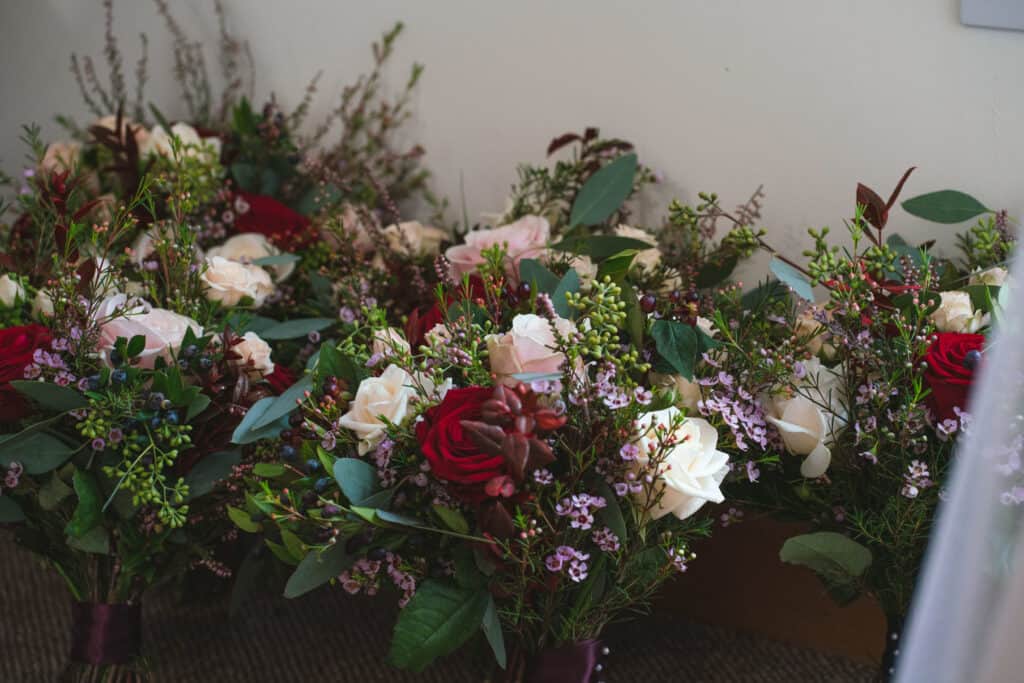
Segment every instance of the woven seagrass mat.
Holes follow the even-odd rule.
[[[145,648],[150,657],[159,652],[157,682],[212,681],[223,683],[286,683],[292,681],[466,683],[481,681],[481,670],[472,657],[450,657],[417,676],[393,670],[384,662],[395,612],[386,599],[353,599],[336,590],[322,590],[293,601],[266,596],[255,599],[232,621],[222,601],[180,604],[165,600],[146,603],[144,610]],[[723,628],[652,618],[613,629],[606,641],[612,649],[604,679],[610,683],[680,681],[691,683],[869,683],[874,675],[871,666]],[[62,667],[68,646],[70,611],[66,590],[57,576],[0,532],[0,680],[4,683],[43,683],[55,680]]]

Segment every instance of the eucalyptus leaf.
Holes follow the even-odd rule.
[[[262,529],[261,525],[253,520],[248,512],[232,506],[227,506],[227,511],[229,519],[242,530],[251,533],[257,533]]]
[[[595,235],[589,236],[569,237],[550,247],[555,250],[590,256],[592,260],[600,262],[628,250],[647,250],[655,246],[653,235],[650,242],[632,238],[613,235]]]
[[[189,402],[186,414],[186,422],[190,421],[202,413],[211,404],[211,399],[205,394],[199,393]]]
[[[13,380],[9,384],[21,394],[33,400],[45,409],[57,412],[66,412],[70,410],[83,408],[89,404],[87,398],[77,390],[70,387],[63,387],[53,383],[47,382],[20,380]]]
[[[265,438],[275,438],[284,425],[274,425],[272,419],[266,427],[258,428],[254,425],[265,416],[267,412],[275,403],[277,399],[273,397],[264,397],[251,406],[232,434],[232,443],[242,445],[252,443]]]
[[[521,281],[530,284],[534,292],[552,295],[560,283],[559,278],[541,263],[535,259],[522,259],[519,263],[519,272]]]
[[[301,257],[295,254],[287,253],[280,253],[256,259],[252,261],[252,265],[267,266],[288,265],[300,261]]]
[[[433,510],[438,516],[447,528],[458,533],[464,534],[468,534],[470,529],[468,521],[460,511],[443,505],[434,505]]]
[[[495,660],[501,669],[506,669],[507,665],[507,657],[504,637],[493,596],[488,595],[488,599],[481,626],[482,629],[495,657]]]
[[[311,375],[305,375],[273,401],[255,421],[251,429],[259,430],[264,428],[290,413],[296,409],[297,401],[303,399],[306,391],[312,390],[312,379]]]
[[[237,450],[231,451],[219,451],[206,455],[191,469],[185,479],[189,489],[188,500],[193,500],[211,492],[217,483],[228,478],[232,473],[234,467],[241,462],[241,453]]]
[[[318,332],[334,324],[335,320],[327,318],[301,318],[282,322],[262,330],[258,335],[265,340],[284,340],[305,337],[312,332]]]
[[[570,215],[570,226],[581,225],[590,226],[602,223],[621,207],[632,191],[634,178],[636,174],[638,165],[636,154],[631,153],[620,156],[593,174],[583,185],[574,200]]]
[[[73,474],[73,487],[78,499],[78,503],[71,519],[65,527],[65,531],[70,537],[82,538],[102,521],[103,498],[95,479],[92,475],[76,469]]]
[[[849,583],[863,575],[872,562],[872,554],[866,547],[839,533],[833,532],[817,532],[788,538],[785,542],[779,554],[780,559],[784,562],[808,567],[816,572],[829,582],[838,584]]]
[[[780,281],[792,289],[792,291],[805,300],[813,302],[814,298],[813,289],[810,284],[799,271],[789,264],[776,257],[772,257],[770,265],[770,270]]]
[[[0,467],[6,468],[13,462],[19,462],[24,468],[25,472],[31,475],[39,475],[53,470],[65,463],[78,449],[68,444],[60,437],[52,433],[44,431],[37,431],[33,426],[15,434],[0,437]]]
[[[960,223],[980,215],[992,212],[989,208],[973,197],[965,193],[954,190],[943,190],[913,197],[902,202],[902,207],[910,214],[929,221],[944,224],[951,224]]]
[[[578,292],[580,287],[580,279],[578,274],[574,269],[570,269],[562,278],[554,291],[551,295],[551,300],[557,314],[563,318],[570,319],[575,317],[575,311],[568,305],[567,294]]]
[[[485,590],[461,588],[428,578],[418,589],[406,607],[401,611],[395,627],[388,659],[390,663],[400,668],[420,672],[436,659],[455,651],[481,628],[490,596]]]
[[[345,551],[344,543],[337,543],[323,552],[312,551],[306,554],[288,580],[284,592],[284,598],[296,598],[326,583],[339,575],[353,562],[354,558],[348,555]]]
[[[353,506],[361,506],[377,492],[379,488],[376,468],[367,462],[354,458],[340,458],[334,462],[333,471],[334,477],[345,496]]]

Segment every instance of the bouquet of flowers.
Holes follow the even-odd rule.
[[[13,525],[17,540],[62,575],[75,602],[70,680],[134,680],[147,674],[140,656],[140,600],[150,587],[177,580],[199,566],[226,578],[232,570],[216,553],[238,534],[226,511],[231,501],[243,499],[240,483],[252,456],[230,440],[246,412],[271,397],[303,390],[293,386],[319,335],[345,325],[345,306],[369,300],[369,285],[352,276],[348,288],[331,286],[334,258],[328,240],[351,243],[357,232],[410,242],[411,229],[385,224],[398,201],[424,189],[419,147],[400,152],[391,139],[407,115],[408,94],[422,70],[417,66],[398,101],[380,97],[380,68],[390,55],[400,24],[374,46],[375,70],[344,91],[334,117],[342,122],[341,141],[324,147],[327,124],[308,137],[297,132],[309,102],[285,116],[273,100],[257,113],[243,94],[241,59],[248,47],[227,33],[220,4],[221,58],[227,84],[216,112],[200,46],[187,39],[163,2],[157,3],[175,40],[174,66],[192,122],[171,124],[151,105],[152,126],[142,105],[147,59],[144,50],[131,120],[120,54],[112,33],[112,3],[106,2],[109,88],[101,85],[91,59],[71,61],[88,108],[101,117],[84,132],[66,118],[59,119],[77,139],[44,145],[35,126],[25,128],[32,155],[12,210],[18,217],[0,231],[0,473],[0,523]],[[392,250],[389,266],[416,270],[420,252]],[[371,261],[373,246],[359,253],[360,263]]]
[[[698,316],[697,268],[679,269],[664,260],[653,233],[614,224],[642,174],[634,154],[620,144],[593,169],[579,161],[598,137],[596,131],[575,137],[578,156],[546,170],[523,168],[504,226],[471,231],[438,260],[439,282],[433,312],[410,321],[405,334],[387,325],[391,312],[368,306],[346,336],[321,345],[301,396],[264,399],[253,406],[235,432],[235,442],[256,441],[262,455],[244,503],[229,514],[244,531],[263,534],[272,554],[293,568],[284,593],[293,598],[335,580],[347,592],[373,595],[393,588],[401,607],[389,661],[417,671],[482,634],[507,680],[583,680],[603,667],[600,639],[604,626],[644,607],[659,586],[693,560],[692,540],[708,534],[710,521],[698,513],[706,502],[722,502],[720,486],[736,444],[722,422],[690,414],[684,394],[696,363],[719,346],[711,322]],[[688,239],[704,218],[678,204],[660,236],[679,245],[673,254],[692,256],[694,266],[737,259],[756,248],[752,230],[740,221],[717,246]],[[553,219],[517,212],[555,206]]]
[[[756,476],[738,477],[727,490],[738,500],[751,501],[765,509],[797,515],[813,523],[814,532],[789,539],[780,551],[782,561],[805,565],[819,573],[834,598],[846,603],[863,591],[877,598],[890,622],[883,673],[890,672],[902,622],[909,605],[958,435],[970,429],[968,394],[976,370],[984,360],[987,333],[998,323],[1007,289],[1005,265],[1014,245],[1005,213],[993,212],[964,192],[942,191],[911,198],[901,205],[910,214],[948,225],[982,216],[959,240],[964,257],[958,261],[932,255],[930,243],[913,247],[885,229],[909,170],[887,201],[863,185],[858,187],[856,213],[847,224],[851,246],[832,246],[826,229],[809,231],[814,243],[804,266],[775,257],[771,268],[779,279],[747,295],[732,314],[741,323],[722,338],[723,352],[698,380],[704,391],[702,410],[713,409],[733,377],[756,400],[765,438],[754,447]],[[824,303],[814,304],[814,285],[829,292]],[[1015,490],[1003,494],[1012,502]]]

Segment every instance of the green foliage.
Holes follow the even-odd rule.
[[[484,590],[465,589],[433,580],[427,580],[419,588],[409,603],[402,611],[396,624],[388,660],[399,668],[420,672],[436,659],[455,651],[480,629],[490,601],[490,595]]]
[[[965,193],[953,190],[942,190],[913,197],[902,202],[902,207],[910,214],[936,223],[949,224],[960,223],[991,211],[975,198]]]
[[[345,552],[344,544],[339,543],[330,546],[322,552],[314,550],[307,553],[287,581],[284,592],[284,597],[289,598],[298,597],[315,589],[340,575],[351,564],[354,559]]]
[[[814,297],[813,290],[810,283],[791,265],[777,257],[773,257],[771,261],[770,268],[772,273],[783,283],[789,287],[793,292],[805,300],[814,302]]]
[[[331,326],[336,321],[326,318],[300,318],[286,321],[265,328],[258,333],[265,340],[282,340],[306,337],[309,333],[322,331]]]
[[[354,506],[364,505],[378,490],[376,469],[367,462],[353,458],[340,458],[334,462],[333,471],[334,477],[346,498]]]
[[[872,562],[872,554],[866,547],[839,533],[823,531],[788,538],[780,551],[780,561],[805,566],[815,571],[837,596],[851,596],[855,594],[861,578]]]
[[[9,383],[20,393],[30,398],[47,411],[62,412],[85,407],[88,403],[87,399],[78,391],[69,387],[62,387],[54,383],[19,380],[15,380]]]
[[[573,203],[569,221],[570,226],[593,226],[604,222],[616,212],[632,192],[638,165],[636,154],[631,153],[620,156],[593,174],[583,185],[577,194]]]

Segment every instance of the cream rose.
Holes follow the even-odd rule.
[[[244,334],[239,342],[230,349],[242,357],[231,361],[231,365],[248,367],[252,374],[262,377],[272,374],[275,369],[275,365],[271,358],[271,348],[269,344],[258,336],[255,332],[249,331]]]
[[[393,252],[406,256],[432,256],[439,253],[440,246],[447,236],[444,230],[431,226],[423,226],[418,220],[389,225],[383,229],[383,234],[387,240],[389,249]]]
[[[974,333],[989,324],[989,316],[981,311],[975,311],[969,293],[960,291],[941,292],[941,302],[939,306],[930,316],[932,321],[940,332]]]
[[[700,385],[696,382],[685,378],[679,375],[669,375],[653,372],[649,373],[650,382],[654,385],[672,389],[676,392],[676,404],[687,409],[691,413],[697,411],[699,402],[703,397]]]
[[[156,229],[151,229],[139,234],[133,243],[130,254],[132,262],[139,268],[142,269],[146,261],[156,254],[156,244],[159,239],[166,239],[161,235],[156,233]],[[193,244],[193,250],[197,261],[202,260],[203,256],[203,252],[197,244]]]
[[[141,152],[150,134],[145,127],[127,118],[122,118],[121,129],[119,132],[119,136],[123,141],[126,137],[127,131],[131,131],[137,145]],[[115,115],[107,115],[96,120],[93,125],[100,127],[112,132],[117,132],[115,129],[117,121]]]
[[[245,297],[252,298],[254,307],[262,306],[268,296],[275,291],[274,285],[268,273],[261,267],[229,260],[219,256],[206,258],[207,267],[201,277],[206,289],[207,298],[227,306],[235,306]]]
[[[565,355],[556,350],[555,330],[563,337],[575,332],[575,326],[571,321],[558,317],[553,327],[549,320],[535,314],[519,314],[513,320],[510,332],[498,335],[488,335],[486,339],[491,369],[501,383],[514,386],[518,381],[513,375],[525,373],[559,373],[565,361]]]
[[[153,128],[141,146],[141,156],[153,156],[172,157],[172,139],[176,137],[184,148],[184,156],[204,158],[209,161],[216,161],[220,159],[221,141],[219,137],[202,138],[195,128],[185,123],[177,123],[172,125],[169,133],[162,126],[158,125]]]
[[[385,437],[386,423],[401,424],[408,415],[410,403],[416,393],[413,377],[403,369],[395,365],[389,365],[380,376],[366,379],[361,382],[347,412],[339,420],[339,425],[353,431],[359,439],[358,452],[363,455],[373,449]]]
[[[154,308],[139,299],[130,299],[124,294],[115,294],[103,300],[93,315],[100,327],[98,347],[102,360],[109,364],[109,357],[118,337],[129,339],[141,335],[145,337],[145,346],[139,357],[141,367],[152,369],[158,356],[171,363],[181,345],[187,329],[191,328],[195,336],[202,336],[203,328],[191,318],[165,309]]]
[[[46,290],[42,289],[37,291],[32,303],[32,308],[33,314],[40,318],[48,318],[54,316],[54,304],[51,296]]]
[[[385,357],[396,355],[407,354],[412,349],[402,333],[394,328],[389,328],[374,331],[372,342],[372,350],[373,354]]]
[[[794,455],[804,456],[800,471],[805,478],[817,478],[826,472],[831,460],[831,445],[837,432],[846,422],[846,411],[841,395],[842,370],[829,370],[815,358],[804,362],[805,375],[793,396],[774,397],[766,406],[766,419],[778,429],[787,450]]]
[[[717,450],[718,432],[703,418],[682,418],[678,408],[670,407],[665,409],[644,414],[633,424],[637,435],[635,442],[639,452],[635,461],[638,471],[643,472],[650,466],[650,456],[655,454],[660,456],[656,476],[655,493],[661,494],[658,504],[652,511],[653,518],[657,519],[669,513],[683,520],[695,513],[707,502],[720,503],[726,500],[719,487],[728,470],[728,454]]]
[[[982,284],[990,286],[1003,286],[1006,282],[1008,275],[1008,269],[996,266],[988,269],[976,271],[970,275],[969,282],[970,285],[977,285]]]
[[[66,141],[58,141],[48,145],[40,164],[40,169],[47,174],[68,171],[78,164],[81,153],[81,143]]]
[[[241,233],[231,237],[221,245],[208,249],[206,253],[208,257],[219,256],[238,262],[249,263],[258,259],[279,255],[282,252],[263,235],[259,233]],[[279,282],[286,280],[294,270],[294,263],[285,263],[266,267],[276,274],[275,280]]]
[[[615,228],[615,235],[646,242],[652,246],[652,248],[639,251],[634,260],[634,264],[638,265],[647,270],[651,270],[660,264],[661,260],[661,251],[657,248],[655,238],[649,233],[641,229],[636,228],[623,224],[621,224]]]
[[[522,218],[510,224],[487,230],[478,230],[467,233],[463,244],[450,247],[444,252],[452,267],[452,275],[458,279],[467,274],[473,273],[484,261],[481,251],[500,245],[506,245],[506,253],[512,267],[518,274],[518,263],[525,258],[536,258],[542,254],[550,237],[550,225],[544,217],[530,215]]]
[[[794,332],[798,337],[807,339],[806,348],[814,355],[824,352],[826,359],[835,356],[835,347],[827,341],[830,336],[823,326],[810,311],[806,311],[797,316],[794,327]]]
[[[26,301],[26,292],[24,287],[17,279],[13,278],[8,274],[4,274],[0,279],[0,301],[4,306],[11,307],[15,306],[18,301]]]

